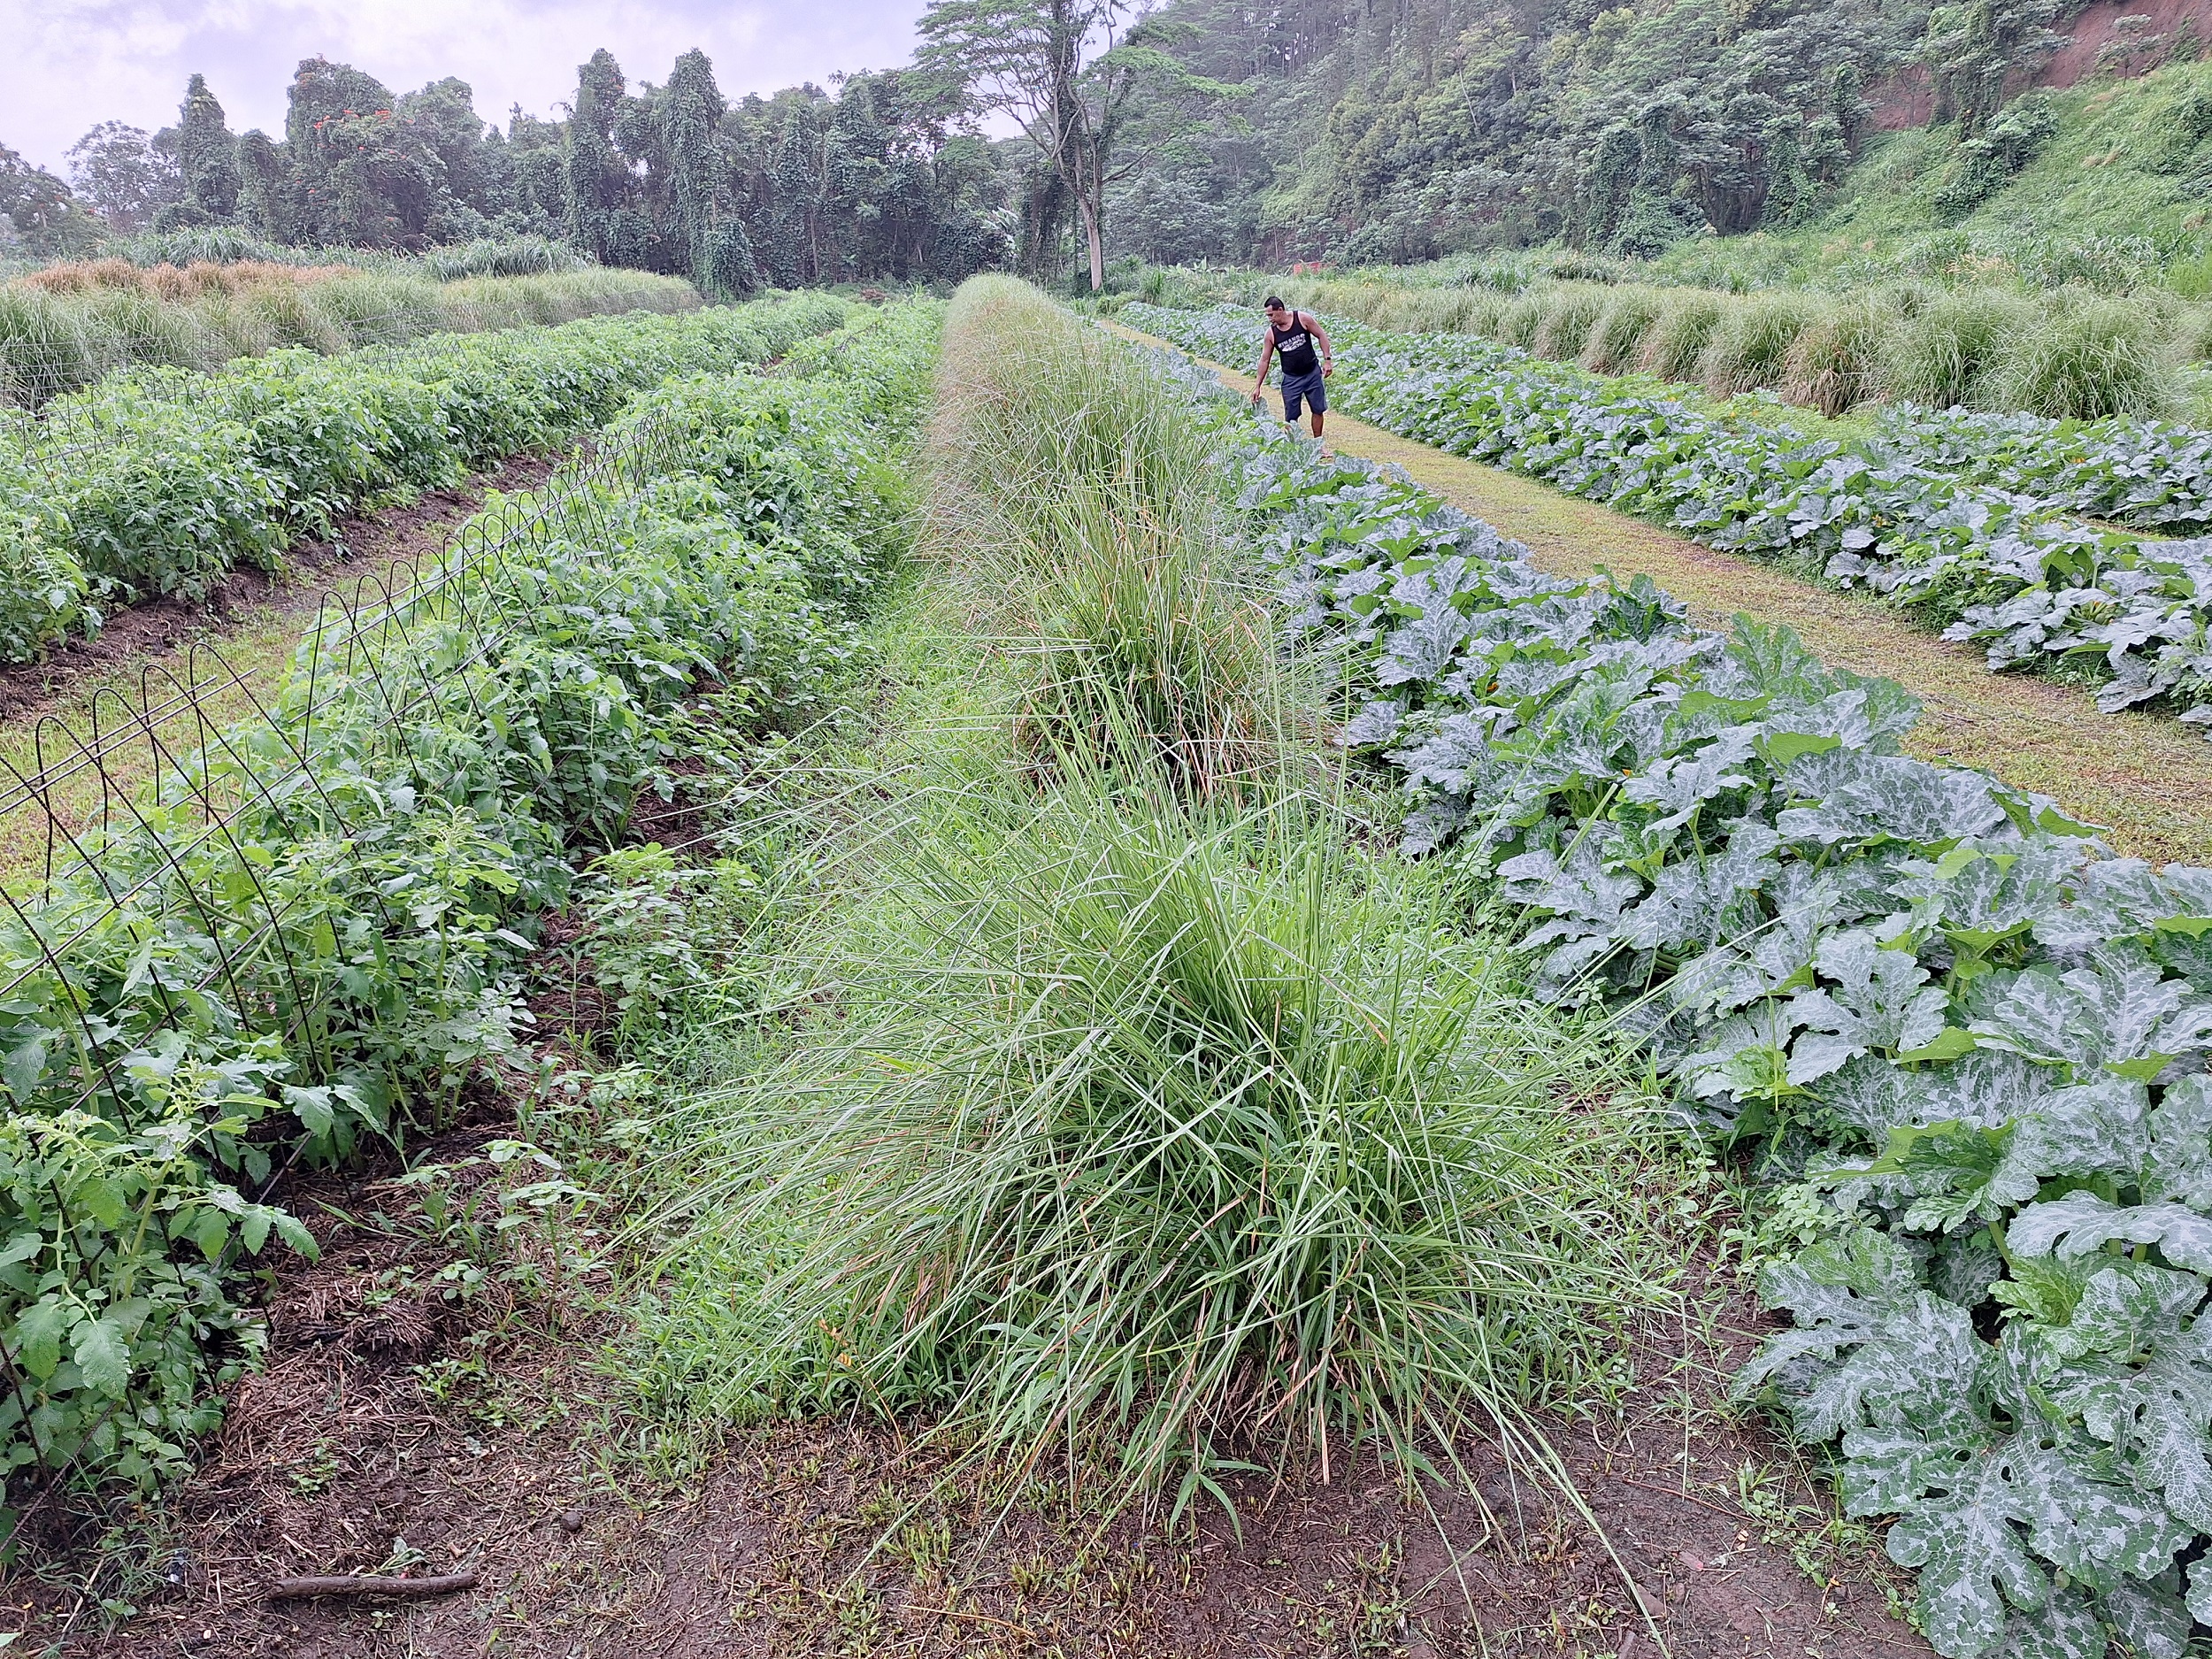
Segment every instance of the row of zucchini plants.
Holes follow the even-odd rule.
[[[2092,421],[2063,421],[2028,413],[2001,413],[1901,405],[1881,411],[1878,434],[1886,448],[1917,465],[1941,468],[1969,481],[2032,496],[2089,517],[2169,534],[2199,536],[2212,534],[2212,429],[2119,415]]]
[[[342,515],[447,484],[510,455],[556,446],[607,420],[637,394],[673,375],[768,359],[801,338],[841,324],[849,308],[826,296],[669,316],[637,313],[480,335],[443,335],[399,349],[370,349],[326,357],[302,349],[283,349],[208,376],[180,369],[141,369],[114,376],[0,427],[0,662],[29,661],[71,631],[93,632],[112,607],[165,593],[197,599],[234,566],[274,567],[294,541],[330,535]]]
[[[1917,1619],[1939,1654],[2101,1659],[2114,1632],[2151,1659],[2178,1659],[2212,1610],[2212,872],[2119,858],[2046,799],[1897,749],[1917,710],[1902,687],[1824,668],[1786,631],[1740,620],[1732,637],[1699,630],[1649,579],[1562,580],[1536,569],[1523,549],[1390,471],[1338,458],[1219,402],[1224,461],[1279,584],[1290,642],[1340,655],[1355,676],[1342,742],[1403,778],[1406,851],[1460,860],[1487,875],[1517,911],[1558,995],[1609,1003],[1649,1037],[1690,1117],[1759,1158],[1789,1237],[1761,1270],[1763,1301],[1792,1320],[1743,1370],[1738,1386],[1832,1449],[1850,1513],[1887,1517],[1891,1556],[1918,1571]],[[1192,396],[1222,398],[1210,377],[1173,358]]]
[[[891,309],[789,349],[787,373],[680,378],[640,399],[607,431],[594,468],[561,472],[534,502],[493,503],[475,552],[425,572],[391,618],[347,640],[310,640],[270,716],[226,733],[152,798],[234,803],[218,826],[184,806],[143,806],[0,915],[0,1461],[12,1503],[52,1483],[150,1487],[177,1469],[263,1339],[238,1273],[273,1240],[312,1243],[266,1189],[291,1164],[326,1164],[442,1117],[476,1068],[513,1045],[535,913],[564,901],[580,865],[618,834],[640,792],[657,786],[701,696],[715,696],[718,721],[778,721],[812,699],[850,648],[857,612],[899,550],[902,476],[883,458],[918,415],[933,347],[933,308]]]
[[[1801,434],[1777,419],[1699,412],[1649,384],[1604,376],[1456,336],[1403,336],[1345,326],[1338,373],[1342,407],[1394,432],[1540,478],[1559,488],[1661,520],[1713,546],[1784,564],[1817,580],[1887,595],[1952,640],[1982,643],[1993,668],[2062,658],[2088,662],[2101,672],[2101,709],[2158,703],[2212,730],[2212,539],[2167,541],[2087,522],[2048,501],[1979,484],[1952,460],[1921,460],[1878,439],[1849,446]],[[1249,345],[1250,319],[1237,311],[1183,312],[1133,304],[1119,314],[1132,325],[1210,357],[1240,358]]]

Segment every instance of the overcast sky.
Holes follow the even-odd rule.
[[[664,81],[676,56],[695,45],[708,52],[724,93],[767,92],[842,71],[890,67],[908,60],[923,0],[0,0],[0,142],[60,173],[67,148],[94,123],[116,119],[150,131],[173,122],[188,75],[204,72],[236,132],[257,127],[280,135],[287,87],[299,59],[321,55],[373,73],[398,94],[449,74],[471,84],[479,113],[503,122],[512,104],[541,116],[573,94],[577,66],[601,45],[612,50],[630,80]]]

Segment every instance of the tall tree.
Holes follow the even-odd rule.
[[[0,243],[17,242],[34,257],[73,256],[88,251],[99,240],[99,223],[59,178],[45,169],[34,166],[14,150],[0,143]]]
[[[191,75],[180,110],[178,142],[178,161],[184,188],[185,202],[197,223],[226,224],[235,217],[241,181],[235,139],[228,128],[224,110],[209,88],[203,73]]]
[[[714,80],[710,61],[695,48],[679,58],[658,101],[662,148],[668,169],[674,227],[692,280],[706,287],[713,281],[715,190],[719,158],[718,130],[727,108]]]
[[[92,127],[67,152],[66,162],[75,194],[101,215],[112,231],[129,233],[147,228],[162,208],[181,198],[183,186],[174,153],[156,144],[144,131],[112,119]]]
[[[615,130],[626,98],[626,81],[612,55],[603,47],[579,71],[578,92],[567,122],[565,152],[567,231],[570,240],[596,258],[612,264],[619,233],[615,218],[627,205],[631,179],[615,145]]]
[[[1226,96],[1232,88],[1194,75],[1156,43],[1147,13],[1125,0],[933,0],[919,26],[923,42],[916,65],[958,88],[975,113],[1011,117],[1078,218],[1094,292],[1103,286],[1108,187],[1133,169],[1136,161],[1118,155],[1140,91],[1151,85],[1167,93]],[[1178,100],[1169,96],[1158,107],[1171,110]]]

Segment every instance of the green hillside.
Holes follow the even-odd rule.
[[[2078,280],[2123,287],[2203,251],[2202,202],[2212,174],[2212,78],[2190,27],[2142,38],[2129,68],[2170,60],[2146,76],[2011,96],[2068,47],[2070,9],[2060,0],[1991,0],[1932,7],[1916,0],[1638,0],[1609,8],[1590,0],[1404,0],[1386,8],[1298,0],[1260,16],[1217,0],[1173,0],[1164,12],[1175,50],[1198,72],[1239,88],[1202,130],[1147,157],[1110,214],[1118,252],[1152,262],[1324,259],[1343,265],[1401,264],[1557,242],[1616,258],[1657,258],[1694,276],[1718,242],[1755,284],[1903,252],[1925,264],[1993,261],[2041,286]],[[1901,86],[1917,88],[1929,126],[1886,133]],[[2055,265],[2053,242],[2085,244]]]
[[[2212,63],[2171,65],[2139,80],[2031,92],[2003,109],[1986,140],[1963,139],[1953,126],[1883,134],[1841,180],[1830,208],[1802,229],[1758,233],[1739,239],[1694,238],[1653,262],[1659,275],[1758,286],[1795,280],[1841,284],[1880,275],[1927,275],[1964,280],[2019,280],[2041,288],[2076,280],[2110,288],[2163,279],[2193,298],[2212,291],[2206,209],[2212,196]]]

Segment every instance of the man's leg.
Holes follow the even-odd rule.
[[[1318,440],[1323,436],[1325,418],[1325,410],[1317,406],[1312,409],[1310,419],[1311,434],[1314,439]]]
[[[1283,377],[1281,395],[1285,425],[1294,433],[1303,406],[1302,389],[1294,378],[1286,374]]]

